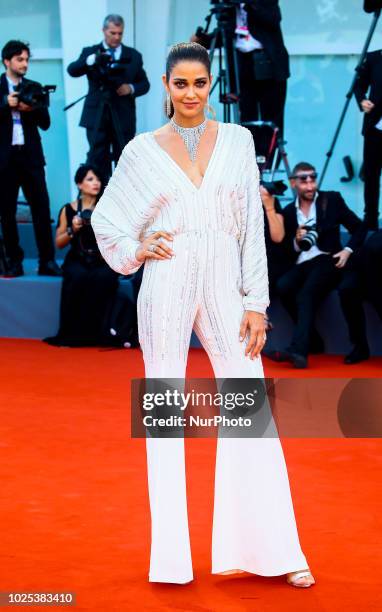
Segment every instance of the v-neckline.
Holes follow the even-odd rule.
[[[176,168],[182,177],[184,177],[196,192],[200,192],[204,185],[206,178],[217,152],[218,147],[220,139],[222,128],[221,129],[222,123],[217,121],[217,133],[215,143],[206,168],[201,184],[197,187],[195,184],[190,178],[187,174],[173,158],[158,142],[152,131],[149,134],[154,142],[156,146],[162,153],[165,157],[169,159]]]

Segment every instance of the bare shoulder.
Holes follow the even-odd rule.
[[[218,131],[220,122],[215,120],[209,120],[207,124],[207,128],[211,133],[215,133]]]
[[[174,136],[174,131],[171,127],[169,123],[166,124],[157,129],[152,132],[153,135],[159,143],[165,143]]]

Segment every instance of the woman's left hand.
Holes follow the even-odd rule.
[[[248,332],[249,338],[245,351],[245,357],[249,354],[251,359],[258,357],[266,341],[265,318],[264,314],[252,311],[245,311],[241,322],[239,338],[242,343]]]

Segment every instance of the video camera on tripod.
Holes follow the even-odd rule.
[[[31,107],[35,110],[49,107],[50,101],[49,94],[56,90],[56,85],[50,85],[42,86],[40,83],[32,81],[25,82],[22,82],[14,88],[18,95],[18,100]]]
[[[124,66],[130,62],[130,58],[121,58],[117,60],[106,50],[100,49],[95,55],[95,62],[93,66],[93,69],[100,82],[105,86],[115,88],[115,84],[119,77],[121,77],[124,71]]]

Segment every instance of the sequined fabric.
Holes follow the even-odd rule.
[[[92,216],[92,223],[101,253],[112,268],[123,274],[134,273],[141,264],[134,258],[141,239],[158,230],[172,231],[175,239],[170,244],[176,255],[170,260],[146,260],[138,300],[138,325],[147,378],[184,378],[192,328],[196,332],[210,358],[216,378],[264,378],[261,357],[253,361],[244,355],[245,342],[239,342],[239,330],[244,308],[264,313],[269,303],[263,210],[259,193],[259,177],[252,136],[246,128],[232,124],[219,124],[217,140],[201,186],[197,188],[170,156],[159,146],[152,133],[140,134],[125,147],[115,171]],[[212,553],[212,573],[236,569],[271,576],[299,570],[308,567],[299,543],[285,462],[279,438],[219,439],[217,445]],[[187,509],[184,439],[146,438],[151,525],[150,581],[185,583],[193,579]]]

